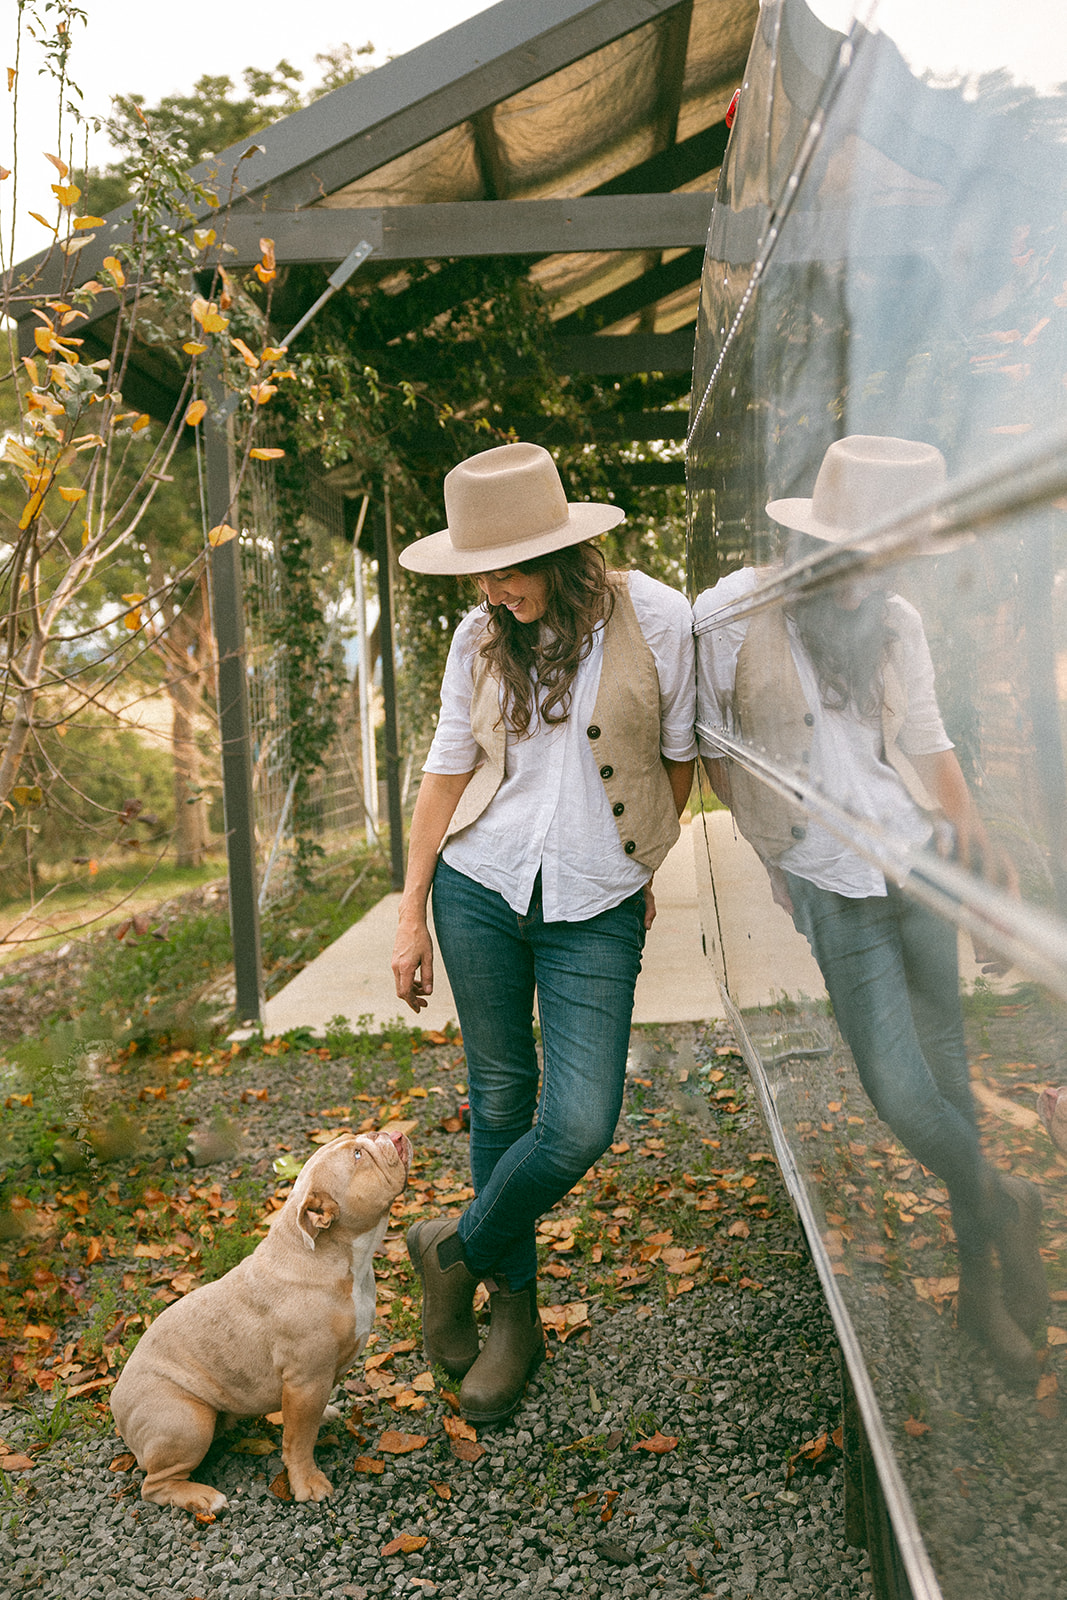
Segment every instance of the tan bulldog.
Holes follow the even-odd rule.
[[[315,1152],[301,1172],[286,1203],[253,1253],[228,1273],[171,1304],[151,1324],[129,1358],[112,1393],[111,1404],[118,1430],[146,1474],[142,1499],[212,1514],[228,1503],[225,1494],[190,1478],[221,1427],[234,1419],[282,1410],[282,1455],[296,1501],[323,1500],[333,1487],[315,1463],[314,1446],[333,1386],[363,1350],[375,1318],[374,1254],[387,1230],[391,1202],[404,1190],[412,1149],[404,1134],[344,1134]]]

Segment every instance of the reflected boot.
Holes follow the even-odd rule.
[[[1022,1387],[1035,1383],[1039,1374],[1039,1365],[1033,1348],[1005,1307],[990,1250],[979,1256],[960,1256],[957,1326],[986,1349],[1003,1377]]]
[[[1047,1320],[1050,1308],[1049,1293],[1039,1248],[1041,1224],[1042,1198],[1038,1187],[1023,1179],[1001,1175],[998,1180],[1000,1189],[1011,1201],[1010,1212],[995,1226],[993,1237],[999,1260],[1003,1301],[1012,1318],[1031,1339]]]
[[[429,1362],[439,1364],[453,1377],[463,1377],[479,1355],[478,1333],[473,1310],[473,1296],[479,1280],[469,1272],[464,1261],[455,1218],[437,1218],[413,1224],[407,1234],[407,1250],[422,1283],[422,1326],[424,1351]]]
[[[520,1403],[528,1379],[544,1357],[545,1339],[537,1308],[536,1282],[531,1283],[514,1292],[502,1286],[490,1287],[489,1303],[491,1318],[489,1332],[480,1354],[464,1380],[460,1395],[461,1414],[471,1423],[490,1423],[507,1419]]]

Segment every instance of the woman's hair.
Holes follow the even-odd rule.
[[[801,643],[815,668],[822,703],[833,710],[845,710],[851,703],[862,717],[875,717],[880,713],[883,699],[882,666],[885,650],[895,637],[887,622],[886,595],[878,591],[866,597],[854,611],[835,604],[832,593],[818,593],[795,602],[789,608]]]
[[[878,589],[867,595],[854,610],[837,604],[832,588],[799,598],[787,607],[802,645],[814,667],[823,704],[829,708],[843,711],[851,704],[862,717],[879,716],[883,698],[882,664],[887,649],[897,636],[888,625],[886,593]],[[787,558],[791,560],[826,549],[822,542],[793,530],[790,535]]]
[[[569,716],[571,689],[580,664],[590,651],[597,624],[611,617],[615,597],[601,551],[586,541],[513,566],[518,572],[543,575],[546,580],[546,607],[539,625],[519,622],[505,606],[485,604],[488,614],[487,638],[480,652],[504,687],[504,718],[509,729],[520,737],[528,734],[535,717],[534,677],[544,696],[540,709],[541,718],[548,724],[561,724]]]

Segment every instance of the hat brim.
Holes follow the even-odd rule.
[[[856,531],[821,523],[812,514],[812,499],[803,497],[781,499],[767,503],[765,510],[770,517],[784,527],[801,532],[828,543],[845,544],[853,542],[857,536]]]
[[[624,509],[608,504],[580,502],[568,504],[569,520],[532,538],[476,548],[456,549],[448,528],[417,540],[400,552],[398,559],[403,568],[424,574],[465,575],[497,571],[602,535],[623,521],[626,515]]]

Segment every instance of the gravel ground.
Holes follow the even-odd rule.
[[[640,1193],[633,1229],[671,1231],[702,1257],[690,1280],[665,1272],[662,1257],[618,1292],[594,1287],[591,1254],[566,1277],[544,1277],[545,1302],[588,1304],[588,1327],[550,1342],[550,1356],[510,1423],[480,1432],[478,1460],[460,1460],[443,1425],[450,1411],[437,1390],[418,1411],[397,1411],[367,1383],[360,1363],[340,1397],[346,1415],[319,1449],[336,1494],[321,1505],[299,1506],[278,1497],[278,1431],[251,1424],[236,1441],[264,1453],[237,1453],[218,1441],[198,1474],[230,1495],[230,1506],[210,1523],[139,1500],[140,1472],[114,1466],[122,1446],[105,1424],[67,1428],[20,1476],[0,1477],[0,1600],[26,1595],[200,1600],[475,1595],[704,1596],[724,1600],[848,1600],[870,1594],[866,1555],[844,1542],[841,1452],[829,1444],[815,1464],[791,1457],[839,1423],[839,1350],[776,1168],[758,1156],[769,1148],[741,1067],[723,1030],[678,1027],[634,1034],[631,1086],[613,1154],[587,1180],[584,1202],[609,1230],[598,1272],[611,1274],[611,1208]],[[352,1063],[292,1055],[239,1057],[223,1076],[195,1080],[185,1094],[185,1121],[230,1115],[240,1126],[240,1158],[200,1169],[197,1179],[255,1178],[267,1197],[279,1144],[305,1155],[310,1117],[353,1093]],[[426,1050],[414,1057],[415,1085],[448,1085],[444,1099],[431,1088],[412,1138],[422,1162],[407,1196],[443,1161],[462,1174],[462,1134],[440,1130],[460,1091],[441,1066],[446,1051]],[[12,1449],[27,1448],[47,1424],[55,1399],[34,1389],[0,1413],[0,1432]],[[392,1241],[378,1351],[409,1330],[400,1226]],[[402,1384],[424,1371],[419,1348],[397,1351],[388,1370]],[[384,1430],[418,1431],[422,1446],[396,1456],[381,1449]],[[657,1434],[678,1442],[660,1454],[643,1447]],[[381,1471],[358,1471],[361,1452],[384,1462]],[[389,1057],[362,1070],[389,1072]],[[741,1188],[741,1171],[760,1175]]]

